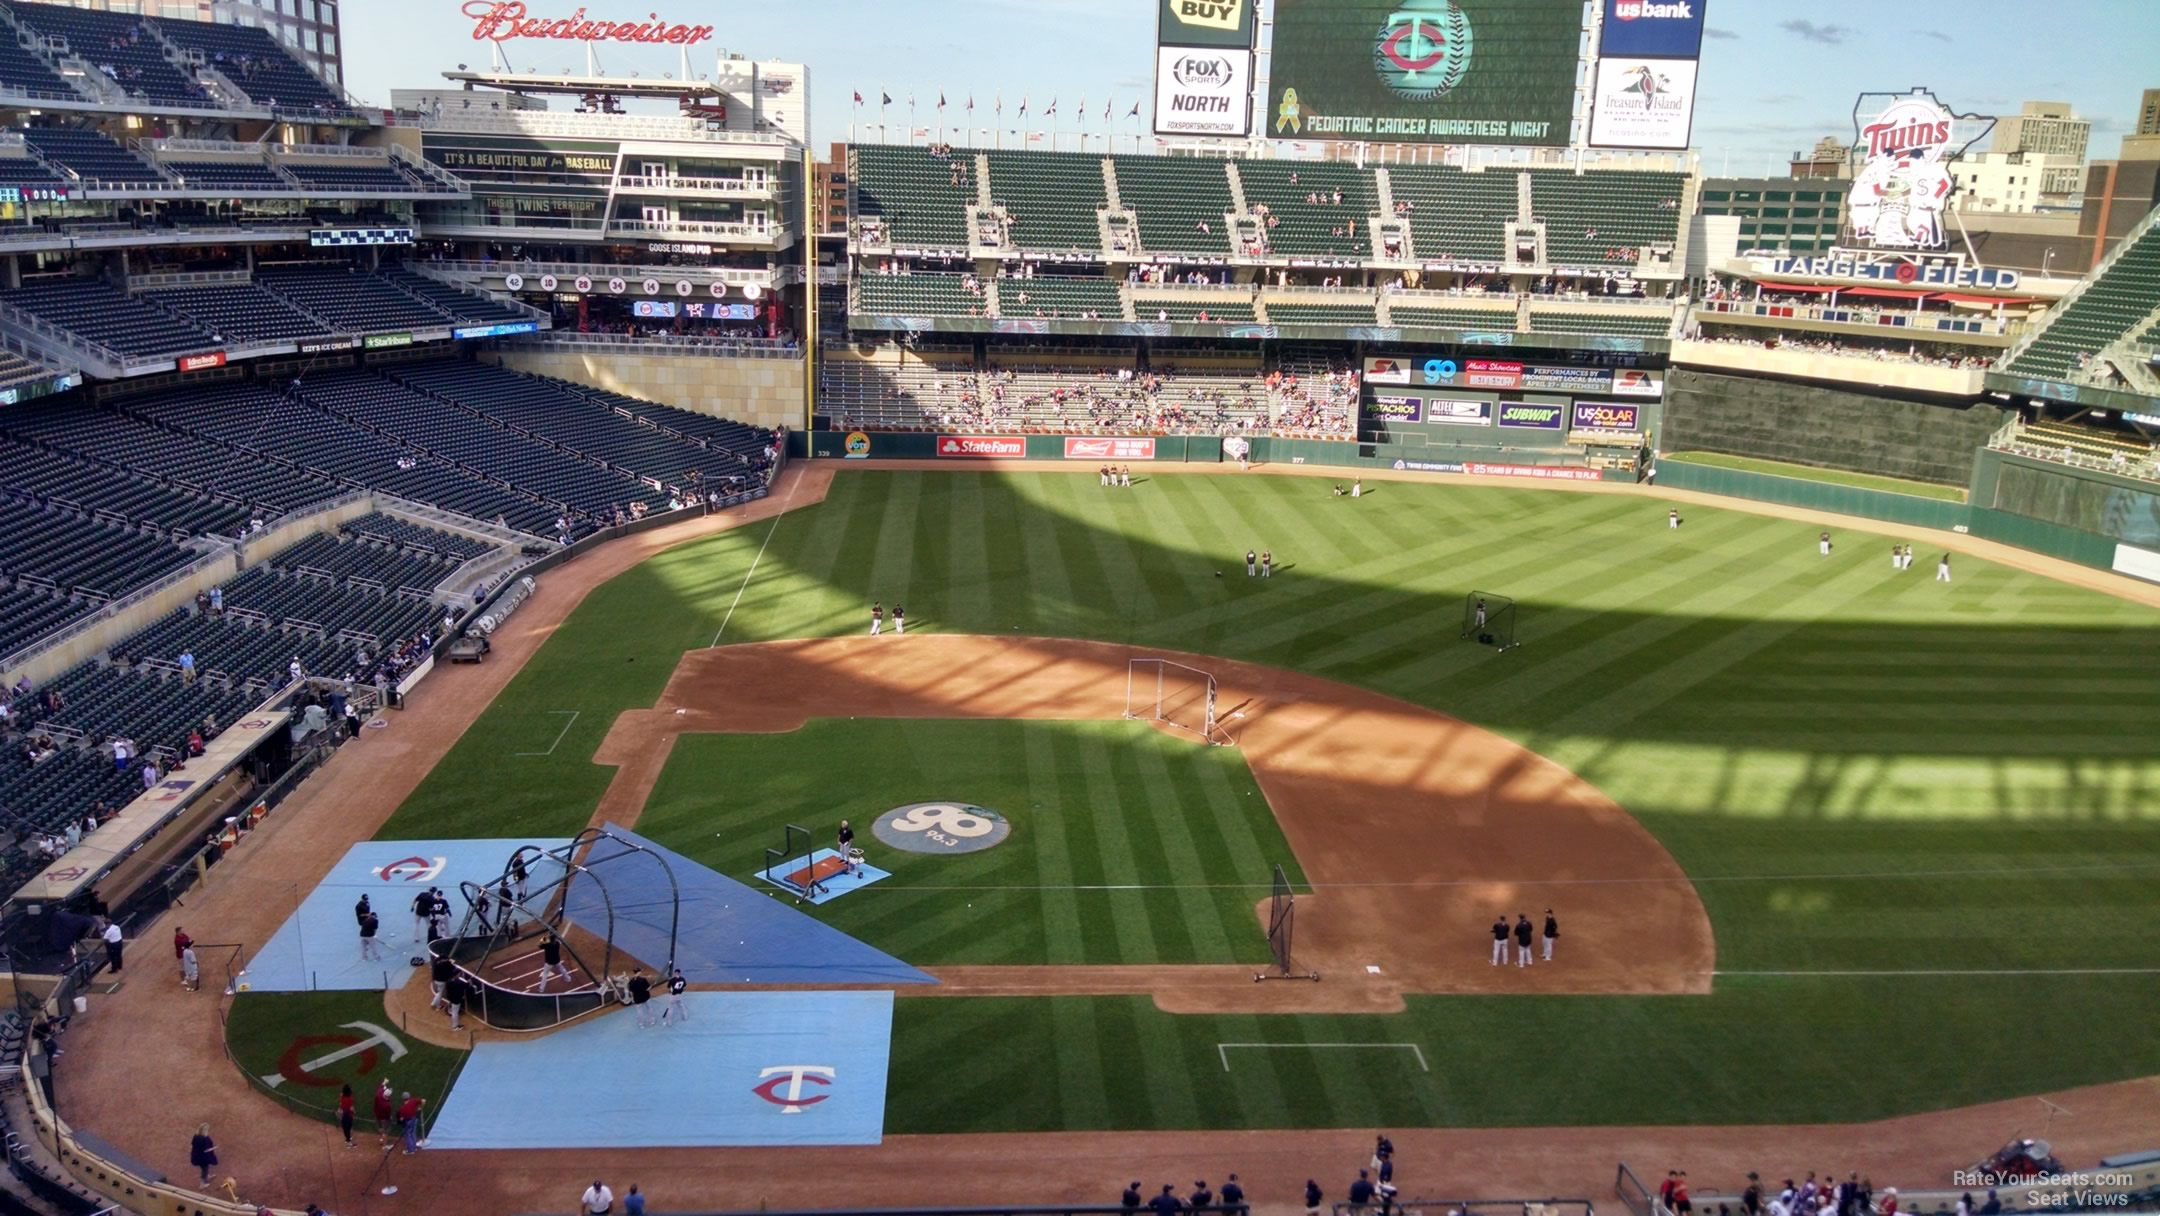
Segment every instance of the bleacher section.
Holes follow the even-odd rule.
[[[165,308],[196,321],[225,342],[235,343],[301,340],[329,335],[326,327],[263,288],[249,283],[159,290],[143,293]]]
[[[1006,278],[999,283],[1000,313],[1006,317],[1031,317],[1038,315],[1074,318],[1091,309],[1104,320],[1123,320],[1123,313],[1118,284],[1107,279],[1071,277]]]
[[[1121,203],[1136,213],[1142,246],[1149,253],[1189,252],[1222,258],[1231,252],[1225,214],[1233,210],[1233,200],[1223,162],[1211,159],[1140,156],[1118,156],[1113,158]]]
[[[190,684],[138,674],[113,667],[85,664],[56,677],[49,685],[64,696],[64,708],[39,720],[74,729],[97,741],[114,735],[135,739],[145,747],[183,742],[189,730],[209,716],[228,724],[260,702],[260,696],[202,680]],[[122,791],[122,801],[132,791]]]
[[[196,555],[165,539],[53,509],[47,509],[10,499],[0,499],[0,575],[41,579],[58,591],[79,591],[102,598],[115,598],[187,565]]]
[[[898,275],[868,273],[856,277],[862,311],[876,314],[965,316],[983,309],[985,302],[982,297],[968,293],[963,289],[961,275],[925,273]]]
[[[25,151],[8,148],[8,155],[0,155],[0,180],[25,186],[60,185],[72,184],[61,174]],[[21,225],[21,221],[12,221],[13,225]]]
[[[662,430],[703,441],[715,449],[749,459],[756,466],[773,441],[772,431],[723,418],[546,377],[530,377],[589,400],[607,409],[650,421]]]
[[[189,188],[277,191],[291,191],[292,184],[259,159],[185,160],[168,158],[160,161],[164,168],[176,175]]]
[[[1608,170],[1580,173],[1562,169],[1533,169],[1529,172],[1535,216],[1545,222],[1547,253],[1552,262],[1592,266],[1634,262],[1633,256],[1612,256],[1613,249],[1635,250],[1654,245],[1676,245],[1684,219],[1679,204],[1685,188],[1686,174],[1674,172]]]
[[[0,586],[0,655],[7,655],[95,610],[94,603],[46,591],[36,586]]]
[[[1504,258],[1505,225],[1515,217],[1518,201],[1516,172],[1501,170],[1469,172],[1451,166],[1392,166],[1388,169],[1392,199],[1411,205],[1406,217],[1410,222],[1414,251],[1422,261],[1435,261],[1444,258],[1494,263]]]
[[[426,301],[444,313],[462,322],[481,323],[522,320],[527,314],[506,304],[465,291],[401,266],[386,266],[377,271],[380,278]]]
[[[1516,310],[1511,306],[1504,309],[1483,309],[1426,305],[1390,301],[1389,312],[1394,324],[1405,327],[1422,326],[1484,332],[1515,330]]]
[[[2067,449],[2074,454],[2109,462],[2119,453],[2129,464],[2136,465],[2154,457],[2155,449],[2152,444],[2127,433],[2040,418],[2018,429],[2018,441],[2043,449]]]
[[[23,134],[29,146],[46,160],[68,170],[86,182],[125,183],[164,183],[167,179],[155,167],[103,133],[85,128],[33,127],[23,128]]]
[[[347,332],[362,333],[390,332],[443,327],[451,323],[451,317],[368,274],[349,269],[320,267],[274,267],[258,270],[255,281],[304,310]]]
[[[424,186],[388,162],[359,159],[333,161],[287,158],[278,161],[279,167],[299,181],[303,188],[330,194],[343,194],[367,192],[413,192],[425,189],[441,189],[437,182]]]
[[[380,642],[391,642],[422,632],[443,613],[426,599],[389,593],[297,573],[298,566],[284,564],[284,553],[267,564],[249,569],[223,586],[224,606],[261,613],[277,622],[316,626],[331,636],[344,631],[363,634]],[[380,654],[379,644],[370,650]]]
[[[251,513],[245,506],[189,493],[71,457],[0,438],[0,493],[88,517],[102,512],[136,526],[157,529],[182,536],[208,533],[228,536],[248,522]]]
[[[51,379],[55,374],[54,369],[11,352],[0,351],[0,388],[10,387],[20,384]]]
[[[102,72],[131,97],[185,107],[211,107],[214,103],[201,85],[167,58],[166,46],[142,17],[43,3],[24,3],[11,6],[17,24],[42,35],[65,38],[68,50]]]
[[[2104,274],[2089,283],[2068,303],[2051,312],[2045,325],[2027,347],[2012,360],[2006,370],[2015,375],[2057,379],[2070,373],[2080,355],[2091,355],[2118,341],[2160,303],[2160,224],[2149,223],[2136,241],[2121,249]]]
[[[1266,307],[1270,322],[1275,324],[1295,325],[1370,326],[1377,324],[1375,305],[1368,299],[1360,302],[1326,303],[1290,303],[1268,302]]]
[[[1108,204],[1100,158],[1044,152],[994,150],[987,152],[992,197],[1019,221],[1010,227],[1011,241],[1022,249],[1098,251],[1101,246],[1098,212]]]
[[[345,534],[406,550],[433,554],[460,563],[484,555],[496,547],[492,544],[469,536],[420,525],[393,515],[376,512],[346,522],[340,528]]]
[[[1250,300],[1199,298],[1135,298],[1135,315],[1144,322],[1162,320],[1201,323],[1201,315],[1205,313],[1206,323],[1254,323],[1258,318]]]
[[[881,221],[895,246],[961,249],[968,248],[968,209],[976,200],[976,187],[972,156],[959,152],[956,160],[932,156],[926,149],[888,145],[859,145],[852,149],[850,184],[852,215],[856,221]],[[953,185],[953,164],[959,163],[961,185]]]
[[[1609,312],[1587,312],[1575,313],[1540,311],[1530,312],[1531,330],[1535,332],[1590,334],[1610,334],[1648,338],[1665,338],[1671,328],[1672,318],[1670,314],[1650,315]]]
[[[1276,222],[1267,228],[1268,246],[1277,253],[1292,256],[1366,257],[1372,248],[1367,225],[1378,208],[1372,174],[1351,164],[1281,160],[1240,160],[1237,166],[1248,206],[1266,205]]]
[[[259,105],[273,105],[281,110],[306,109],[347,112],[343,102],[302,65],[290,57],[266,31],[253,27],[200,21],[163,19],[153,23],[160,35],[181,48],[201,52],[208,64]]]
[[[57,98],[79,100],[81,95],[35,54],[21,45],[12,34],[0,33],[0,85],[24,90],[34,95],[43,95]]]
[[[252,517],[271,518],[336,495],[338,487],[251,454],[198,442],[112,411],[87,408],[72,400],[15,406],[0,413],[0,430],[92,463],[197,496],[225,499],[248,506]],[[254,426],[254,419],[242,415],[232,420],[243,431]]]
[[[125,356],[169,355],[207,350],[219,345],[207,331],[190,321],[172,316],[101,281],[73,278],[44,281],[0,293],[0,303],[6,303],[71,332],[92,343]]]

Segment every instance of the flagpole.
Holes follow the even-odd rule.
[[[880,108],[880,142],[889,142],[889,132],[887,108],[890,103],[889,93],[881,82],[879,88],[881,101]]]

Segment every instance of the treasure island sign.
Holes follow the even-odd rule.
[[[474,41],[506,42],[515,39],[536,39],[678,45],[694,45],[711,39],[716,28],[709,25],[670,24],[651,12],[645,21],[609,21],[588,18],[586,9],[580,6],[567,18],[532,17],[522,0],[467,0],[461,11],[476,22],[472,35]]]

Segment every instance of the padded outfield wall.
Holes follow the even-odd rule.
[[[1703,451],[1742,455],[1952,485],[1969,484],[1975,450],[1984,446],[2005,418],[2000,410],[1984,404],[1961,407],[1876,396],[1800,383],[1677,369],[1670,369],[1658,447],[1668,452]]]

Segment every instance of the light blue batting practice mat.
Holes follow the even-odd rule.
[[[850,873],[837,849],[817,849],[806,858],[795,858],[779,864],[770,871],[759,870],[757,878],[793,895],[805,884],[812,884],[808,894],[798,896],[813,905],[822,905],[877,881],[891,877],[891,873],[864,862]]]
[[[410,959],[423,952],[425,938],[411,911],[415,895],[440,886],[452,904],[451,928],[454,932],[468,910],[457,889],[460,881],[495,884],[519,846],[559,850],[570,842],[557,839],[476,839],[361,842],[353,846],[247,964],[239,983],[254,991],[359,990],[403,983],[409,974]],[[364,894],[380,920],[377,940],[381,961],[362,960],[355,907]],[[528,859],[528,890],[536,892],[561,876],[558,862]],[[264,898],[289,899],[284,893],[264,892]]]
[[[688,1018],[679,1025],[637,1026],[635,1012],[619,1006],[564,1030],[533,1039],[481,1043],[472,1051],[429,1134],[430,1148],[529,1149],[823,1145],[874,1145],[882,1141],[893,997],[891,991],[693,992],[685,995]],[[651,1008],[664,1009],[666,998],[656,996]]]
[[[676,928],[674,960],[691,983],[799,984],[803,985],[935,983],[934,977],[814,918],[771,887],[741,883],[610,822],[606,828],[620,839],[597,839],[582,862],[594,875],[605,875],[605,884],[580,878],[569,884],[563,907],[569,920],[657,970],[669,961],[669,926]],[[679,915],[670,894],[679,890]]]

